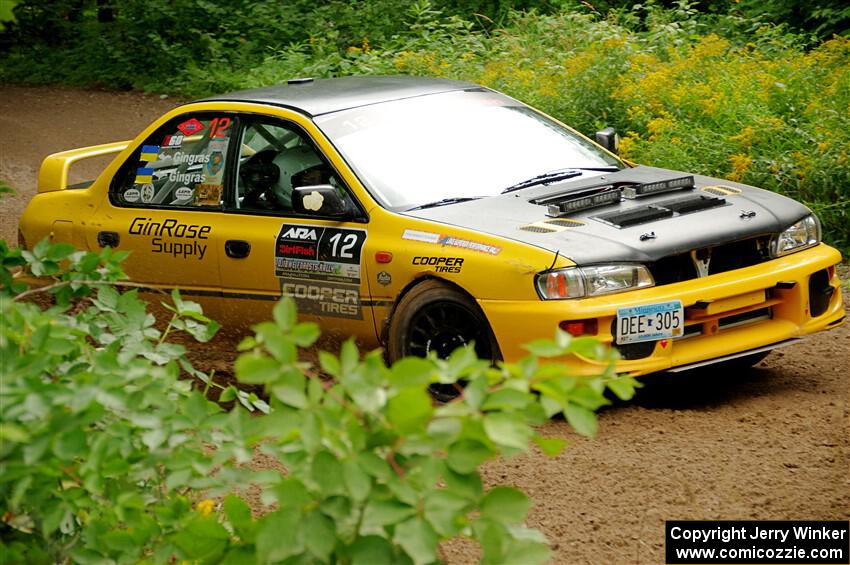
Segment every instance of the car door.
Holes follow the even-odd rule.
[[[181,115],[159,128],[143,142],[120,168],[111,181],[109,193],[86,228],[87,242],[90,248],[109,246],[131,252],[123,265],[131,280],[162,288],[178,288],[186,295],[200,298],[211,315],[217,315],[215,299],[220,293],[218,227],[223,218],[222,201],[225,183],[231,170],[229,160],[231,133],[236,130],[235,116],[220,112],[194,112]]]
[[[368,232],[365,214],[340,176],[307,133],[298,124],[277,118],[243,116],[240,120],[239,156],[233,176],[233,185],[226,197],[226,219],[218,233],[223,245],[220,257],[220,277],[224,296],[223,307],[226,320],[244,325],[270,319],[272,305],[283,295],[292,297],[297,305],[300,318],[319,322],[325,334],[334,337],[356,336],[365,344],[375,344],[375,337],[364,256]],[[292,200],[292,188],[314,185],[332,186],[345,202],[346,212],[343,217],[332,218],[322,214],[320,209],[314,212],[295,212]]]

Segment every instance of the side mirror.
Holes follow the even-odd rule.
[[[615,154],[618,154],[619,148],[619,137],[614,127],[609,127],[596,132],[595,137],[597,143],[609,151]]]
[[[334,186],[328,184],[297,187],[292,190],[292,204],[294,212],[302,214],[312,214],[323,216],[341,217],[348,214],[348,208],[345,200]]]

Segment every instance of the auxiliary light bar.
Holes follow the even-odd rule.
[[[623,191],[623,198],[632,199],[663,193],[686,189],[691,189],[695,187],[694,177],[691,175],[683,177],[654,182],[639,184],[633,186],[625,187]]]
[[[555,203],[548,205],[547,216],[552,217],[559,217],[580,211],[615,203],[620,201],[622,190],[610,186],[602,189],[596,188],[591,191],[586,191]]]

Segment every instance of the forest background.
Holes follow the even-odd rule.
[[[325,77],[358,74],[410,74],[464,79],[493,87],[539,108],[588,135],[606,126],[615,126],[622,136],[621,156],[640,163],[706,174],[767,188],[803,201],[821,216],[826,240],[848,253],[850,245],[850,6],[841,0],[723,0],[710,2],[599,0],[595,2],[508,0],[352,0],[271,2],[248,0],[220,3],[203,0],[60,0],[0,1],[0,19],[8,20],[0,36],[0,81],[22,84],[61,84],[122,90],[133,89],[189,98],[278,83],[295,76]]]

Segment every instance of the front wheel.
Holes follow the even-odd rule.
[[[457,348],[473,343],[477,357],[495,362],[501,359],[499,348],[484,314],[473,300],[456,288],[438,280],[428,280],[414,287],[401,300],[390,323],[387,347],[388,358],[391,363],[405,356],[424,357],[433,352],[440,358],[446,358]],[[443,396],[441,392],[453,392],[455,388],[436,385],[431,390],[438,397]]]

